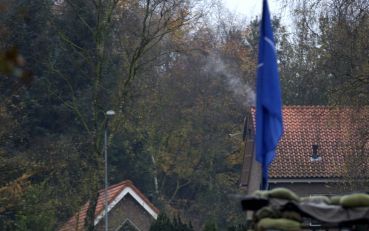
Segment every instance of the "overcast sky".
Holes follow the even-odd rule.
[[[257,15],[261,15],[262,4],[262,0],[223,0],[224,3],[226,7],[227,7],[232,11],[248,17],[249,18]],[[279,12],[280,7],[276,0],[270,0],[268,1],[271,13],[273,15]]]
[[[261,16],[262,6],[262,0],[222,0],[225,6],[233,13],[235,13],[249,20],[254,18],[256,16]],[[281,4],[281,0],[268,0],[269,7],[271,16],[276,16],[281,17],[282,23],[287,26],[287,30],[291,30],[292,26],[292,20],[288,9],[283,9]]]

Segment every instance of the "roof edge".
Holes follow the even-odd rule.
[[[159,211],[154,205],[150,203],[146,197],[132,184],[126,186],[108,205],[108,213],[128,194],[132,196],[136,201],[136,202],[144,208],[154,219],[157,219],[159,212]],[[96,226],[105,215],[106,212],[105,209],[102,209],[95,218],[94,221],[94,226]]]

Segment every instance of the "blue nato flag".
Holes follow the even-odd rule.
[[[268,186],[268,169],[275,156],[275,150],[280,139],[283,133],[282,105],[279,76],[276,56],[276,52],[270,18],[267,0],[263,0],[263,8],[262,19],[260,27],[259,50],[256,91],[257,89],[256,104],[256,136],[255,140],[256,146],[256,160],[262,165],[262,178],[261,189],[265,190]]]

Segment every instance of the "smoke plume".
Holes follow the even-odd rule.
[[[217,76],[223,77],[229,89],[233,94],[235,98],[241,102],[245,107],[250,106],[255,106],[255,93],[253,89],[242,80],[240,76],[233,74],[236,71],[233,71],[227,66],[225,61],[218,55],[214,54],[211,54],[208,59],[208,61],[205,67],[205,71],[211,72]]]

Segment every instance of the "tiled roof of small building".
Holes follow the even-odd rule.
[[[343,108],[319,106],[285,106],[283,110],[284,133],[276,151],[276,156],[271,165],[269,171],[269,175],[271,179],[276,178],[338,178],[343,176],[347,168],[345,161],[348,155],[353,154],[356,145],[360,144],[361,140],[359,132],[361,130],[369,131],[369,108],[359,109],[347,107]],[[318,154],[320,158],[312,161],[313,145],[318,145]],[[251,109],[254,116],[255,114],[255,109]],[[369,144],[367,143],[365,148],[369,149]]]
[[[108,187],[108,204],[111,205],[113,201],[117,199],[118,195],[124,190],[128,188],[132,189],[154,212],[158,214],[159,210],[137,189],[130,180],[126,180],[114,185]],[[82,209],[78,212],[63,225],[58,231],[77,231],[84,230],[85,219],[89,205],[89,201],[81,208]],[[104,204],[105,200],[104,193],[104,189],[99,191],[99,195],[98,200],[96,206],[94,218],[96,220],[97,217],[101,215],[104,209]]]

